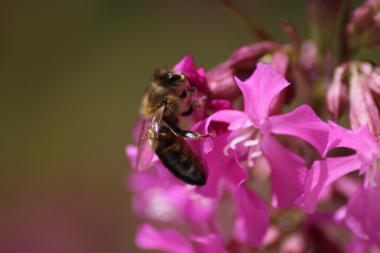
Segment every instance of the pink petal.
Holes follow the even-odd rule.
[[[281,244],[280,252],[281,252],[302,253],[306,251],[307,246],[307,242],[305,236],[299,232],[297,233],[291,234],[290,236],[286,237],[286,238]]]
[[[183,72],[185,74],[194,75],[198,72],[197,71],[194,59],[191,54],[187,55],[179,62],[173,67],[174,70]]]
[[[375,187],[367,187],[366,189],[363,187],[354,195],[351,197],[347,206],[346,224],[358,237],[362,239],[367,240],[380,246],[380,204],[379,200],[380,194],[380,186]]]
[[[146,171],[131,175],[129,178],[129,185],[135,193],[133,200],[133,204],[134,210],[138,215],[158,221],[168,222],[173,221],[184,221],[196,224],[208,221],[213,214],[216,206],[216,200],[204,196],[197,193],[195,187],[190,187],[184,184],[176,184],[170,181],[164,180],[157,180],[158,178],[154,171]]]
[[[190,54],[186,56],[172,68],[175,70],[184,73],[193,86],[197,87],[198,90],[202,92],[208,91],[208,89],[205,72],[202,68],[197,69],[195,62],[192,56]]]
[[[137,147],[134,145],[127,145],[125,149],[125,153],[129,161],[131,167],[134,168],[135,168],[136,164],[137,152]]]
[[[275,69],[272,66],[260,63],[258,63],[255,71],[246,81],[242,81],[237,78],[236,77],[236,81],[240,89],[243,94],[244,100],[244,110],[249,116],[256,127],[258,127],[264,122],[268,115],[269,109],[271,105],[272,101],[283,89],[289,85],[289,82],[284,79],[284,77],[277,73]]]
[[[304,189],[305,179],[307,171],[304,160],[284,147],[272,137],[268,135],[264,139],[262,147],[263,152],[269,163],[271,168],[272,196],[272,205],[275,207],[282,207],[287,208],[296,206],[296,201],[302,196]]]
[[[209,132],[209,128],[211,123],[215,121],[217,122],[221,122],[228,123],[229,125],[229,130],[235,130],[239,128],[243,128],[247,127],[252,126],[252,124],[245,113],[237,110],[222,110],[216,112],[210,116],[206,119],[205,128],[205,132]]]
[[[176,231],[172,229],[167,229],[157,230],[149,224],[142,224],[138,230],[136,236],[136,245],[140,248],[144,249],[157,250],[161,250],[165,252],[172,253],[194,253],[192,246],[183,236]]]
[[[329,138],[329,145],[328,149],[331,149],[335,147],[343,147],[352,149],[356,151],[359,156],[363,160],[364,164],[363,166],[367,166],[373,163],[373,161],[379,157],[380,153],[380,146],[370,132],[368,126],[366,125],[354,130],[344,128],[338,125],[333,122],[329,122],[330,133]]]
[[[331,185],[334,181],[347,174],[358,169],[361,164],[356,154],[351,156],[341,157],[328,158],[324,160],[314,162],[311,168],[308,172],[307,179],[306,177],[305,193],[303,199],[303,206],[306,212],[312,213],[316,208],[319,199],[324,190]]]
[[[303,42],[301,47],[300,58],[299,60],[304,69],[305,69],[311,78],[311,79],[315,79],[316,74],[320,60],[320,56],[318,47],[317,46],[314,41],[310,40],[306,40],[308,41]]]
[[[202,156],[203,160],[206,162],[208,169],[208,177],[206,185],[198,188],[198,192],[206,196],[213,198],[219,197],[221,190],[222,183],[230,184],[236,187],[240,182],[248,177],[248,174],[246,170],[240,166],[233,156],[227,156],[223,154],[223,150],[227,143],[227,132],[214,138],[214,147],[212,151]]]
[[[128,178],[128,183],[130,188],[135,192],[142,192],[152,187],[157,187],[157,185],[167,185],[161,180],[156,180],[157,178],[156,174],[151,170],[147,170],[149,171],[145,171],[137,173],[131,174]]]
[[[289,60],[288,55],[280,51],[277,52],[272,55],[272,59],[270,65],[273,66],[276,71],[283,76],[285,76],[289,66]],[[281,92],[275,96],[272,101],[267,115],[271,115],[281,113],[284,103],[286,95],[285,92]]]
[[[231,163],[229,162],[225,164],[219,163],[218,164],[216,159],[213,163],[217,166],[214,166],[209,163],[208,162],[208,166],[211,165],[211,169],[209,166],[209,171],[207,181],[205,185],[201,187],[200,186],[196,191],[203,195],[212,198],[218,198],[221,192],[221,183],[223,179],[224,173],[225,168],[231,166]],[[223,161],[225,161],[224,158]],[[223,155],[222,153],[221,156]],[[220,162],[220,157],[219,160]]]
[[[214,234],[209,234],[211,235],[203,236],[193,236],[192,239],[197,245],[197,252],[204,253],[228,253],[224,246],[223,239],[220,235]]]
[[[274,116],[270,116],[265,124],[262,129],[265,132],[272,132],[270,133],[289,135],[301,138],[302,139],[309,143],[318,151],[321,156],[324,156],[328,143],[328,125],[321,120],[308,105],[301,105],[292,111],[288,113]]]
[[[289,60],[288,55],[280,51],[274,53],[272,57],[271,65],[274,67],[277,72],[283,76],[285,76],[289,66]]]
[[[347,253],[366,253],[370,252],[370,249],[371,247],[369,243],[360,239],[356,237],[354,237],[347,243],[345,248],[346,248],[344,252]]]
[[[150,170],[130,175],[128,179],[129,187],[134,191],[133,200],[133,209],[136,214],[142,217],[148,218],[159,221],[167,222],[177,220],[182,214],[181,209],[186,203],[186,196],[183,191],[177,190],[184,186],[173,185],[172,183],[165,180],[157,180],[156,171]]]
[[[238,211],[238,215],[235,226],[235,232],[238,238],[243,242],[245,242],[257,248],[259,248],[261,245],[269,224],[269,209],[266,204],[264,200],[252,191],[247,188],[242,182],[237,188],[235,198]]]
[[[216,111],[224,110],[228,109],[232,109],[233,107],[233,105],[231,101],[224,99],[212,99],[211,102],[211,110],[215,112]]]
[[[372,72],[370,74],[369,79],[370,79],[368,84],[371,89],[371,90],[380,95],[380,68],[378,67],[374,67]],[[380,15],[379,16],[380,18]]]
[[[329,86],[326,98],[327,105],[329,112],[333,115],[336,120],[344,113],[347,108],[348,104],[348,94],[345,81],[347,65],[342,65],[335,69],[334,76],[332,82]]]

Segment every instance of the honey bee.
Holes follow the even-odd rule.
[[[139,139],[136,170],[144,170],[149,164],[155,152],[160,160],[167,169],[178,178],[189,184],[196,185],[204,185],[206,182],[206,169],[203,161],[191,148],[185,139],[200,139],[208,136],[179,128],[179,116],[188,116],[193,112],[195,105],[191,104],[187,109],[183,100],[195,91],[195,87],[191,85],[190,81],[183,73],[174,71],[166,68],[159,68],[154,73],[150,84],[147,89],[143,99],[140,111],[143,121]],[[187,80],[190,85],[186,87]]]

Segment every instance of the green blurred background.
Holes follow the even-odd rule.
[[[125,145],[131,142],[131,128],[136,117],[140,101],[153,69],[158,66],[171,66],[188,53],[192,53],[199,64],[209,68],[221,62],[236,48],[254,41],[248,29],[216,0],[203,1],[149,0],[132,1],[112,0],[20,1],[2,0],[0,4],[0,103],[0,253],[59,253],[138,252],[133,243],[135,230],[139,222],[131,212],[129,192],[125,185],[125,178],[130,170],[124,154]],[[285,17],[298,28],[303,38],[307,27],[304,1],[246,0],[240,2],[259,23],[273,33],[277,39],[286,41],[286,37],[279,26],[280,20]]]

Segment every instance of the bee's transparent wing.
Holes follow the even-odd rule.
[[[140,171],[144,170],[148,167],[151,162],[154,155],[154,152],[156,145],[158,139],[159,131],[164,110],[165,106],[161,106],[157,111],[153,118],[149,119],[145,119],[142,124],[142,126],[138,142],[138,150],[135,170]]]

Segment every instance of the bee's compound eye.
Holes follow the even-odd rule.
[[[181,79],[181,75],[177,74],[173,74],[171,72],[168,76],[169,80],[172,81],[177,81]]]
[[[165,78],[168,84],[172,86],[178,86],[182,84],[185,80],[185,76],[183,74],[179,73],[173,73],[169,72],[168,74],[167,72],[166,78]]]

